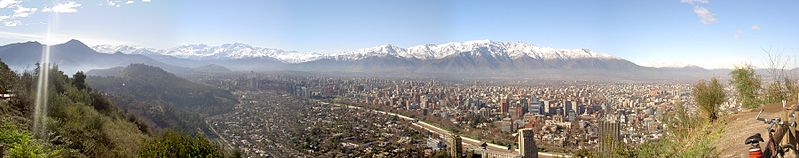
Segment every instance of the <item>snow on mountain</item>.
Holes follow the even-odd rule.
[[[225,44],[218,46],[210,46],[202,44],[185,45],[170,49],[165,50],[161,50],[131,46],[119,45],[99,45],[92,47],[94,49],[99,52],[108,53],[120,52],[128,54],[145,54],[152,53],[177,57],[182,58],[199,60],[218,59],[236,59],[251,58],[268,57],[277,59],[284,62],[293,63],[305,62],[317,59],[319,57],[323,54],[315,53],[308,53],[292,51],[286,51],[277,49],[254,47],[246,44],[238,43],[234,43],[232,44]]]
[[[127,54],[138,54],[134,52],[144,49],[144,48],[134,46],[122,45],[98,45],[91,47],[96,51],[102,53],[107,53],[111,54],[114,53],[119,52]]]
[[[536,59],[574,59],[587,58],[618,59],[618,58],[605,54],[586,49],[563,49],[544,47],[540,47],[532,44],[520,42],[501,42],[486,40],[472,40],[474,41],[454,42],[442,44],[428,44],[404,48],[388,44],[369,48],[358,49],[353,51],[331,54],[326,54],[291,51],[287,51],[278,49],[254,47],[249,45],[240,43],[226,44],[218,46],[210,46],[202,44],[189,45],[185,45],[175,48],[164,50],[160,50],[130,46],[99,45],[92,47],[99,52],[109,53],[120,52],[130,54],[139,54],[154,53],[182,58],[201,60],[212,59],[236,59],[266,57],[274,58],[287,63],[299,63],[323,59],[348,60],[359,60],[370,57],[392,57],[424,60],[441,59],[453,55],[464,53],[468,53],[473,56],[488,55],[497,58],[509,58],[514,59],[522,57],[528,57]]]
[[[461,53],[469,53],[474,56],[485,55],[490,55],[493,57],[508,57],[514,59],[525,56],[538,59],[568,59],[591,58],[615,59],[616,57],[586,49],[561,49],[545,47],[539,47],[531,44],[519,42],[499,42],[487,40],[473,40],[475,41],[455,42],[436,45],[430,44],[416,46],[406,49],[390,45],[383,45],[375,47],[356,50],[351,52],[347,52],[336,56],[335,59],[344,60],[357,60],[369,57],[392,56],[406,58],[412,58],[424,60],[435,59],[441,59],[453,55]]]

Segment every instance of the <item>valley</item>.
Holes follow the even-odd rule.
[[[437,153],[426,145],[429,134],[413,129],[411,125],[399,119],[353,109],[323,105],[302,99],[285,92],[270,90],[263,90],[255,91],[247,90],[234,92],[241,98],[241,103],[235,106],[232,112],[205,118],[211,128],[218,131],[219,138],[232,147],[240,149],[246,156],[265,157],[301,157],[305,156],[320,157],[429,157]]]

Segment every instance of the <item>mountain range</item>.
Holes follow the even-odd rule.
[[[499,42],[487,40],[477,40],[458,43],[428,44],[405,48],[399,47],[389,44],[368,48],[358,49],[353,51],[325,54],[313,52],[305,52],[289,51],[278,49],[256,47],[241,43],[225,44],[218,46],[210,46],[202,44],[186,45],[170,49],[158,49],[146,48],[124,45],[99,45],[91,47],[101,53],[114,53],[119,52],[127,54],[160,55],[164,55],[187,59],[198,60],[241,59],[252,58],[272,58],[285,63],[301,63],[325,59],[348,60],[359,60],[370,57],[387,57],[387,56],[410,59],[428,60],[441,59],[464,52],[471,52],[478,53],[472,55],[489,55],[495,57],[516,58],[527,57],[539,59],[566,59],[589,58],[603,58],[608,59],[619,58],[585,49],[560,49],[536,46],[531,44],[519,42]],[[482,54],[478,51],[485,51],[489,54]]]
[[[113,53],[115,54],[99,53],[83,43],[77,40],[71,40],[65,43],[50,46],[50,55],[51,63],[57,64],[62,71],[73,73],[77,71],[87,71],[93,69],[99,69],[120,66],[137,63],[141,63],[161,67],[169,71],[180,72],[190,71],[189,69],[182,67],[164,63],[143,55],[133,54]],[[16,43],[0,46],[0,58],[9,65],[9,67],[15,70],[31,70],[35,68],[35,64],[41,62],[42,54],[46,46],[38,42],[25,42],[21,43]]]
[[[100,45],[89,47],[75,39],[68,42],[51,46],[51,60],[67,71],[74,70],[104,69],[138,63],[157,66],[177,74],[195,73],[209,66],[221,71],[295,71],[363,73],[425,76],[462,78],[467,77],[546,79],[591,80],[611,80],[624,79],[631,80],[700,78],[714,75],[723,76],[730,70],[709,70],[698,67],[670,68],[657,68],[641,66],[621,58],[587,49],[563,49],[543,47],[521,42],[502,42],[486,40],[480,40],[439,44],[428,44],[404,48],[389,44],[337,53],[321,53],[290,51],[278,49],[256,47],[241,43],[225,44],[217,46],[199,45],[186,45],[170,49],[156,49],[122,45]],[[43,45],[37,42],[27,42],[10,44],[0,47],[0,57],[15,68],[26,68],[39,61]]]

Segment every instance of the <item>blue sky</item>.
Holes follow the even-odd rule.
[[[793,56],[799,53],[799,10],[795,9],[799,1],[791,0],[758,1],[750,0],[630,0],[586,1],[568,0],[538,1],[496,1],[362,0],[324,1],[293,0],[277,1],[264,0],[242,1],[189,1],[179,0],[125,1],[86,0],[80,1],[38,1],[0,0],[0,44],[32,40],[43,40],[49,29],[53,42],[62,42],[73,37],[90,44],[126,44],[157,48],[168,48],[186,44],[200,43],[214,45],[239,42],[256,46],[300,51],[335,52],[386,44],[393,44],[404,47],[425,44],[487,39],[498,41],[521,41],[543,46],[561,48],[586,48],[621,57],[646,66],[698,65],[707,68],[728,68],[747,62],[761,67],[766,60],[765,48],[786,56]]]

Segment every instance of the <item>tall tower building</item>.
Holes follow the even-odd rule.
[[[537,152],[537,147],[534,140],[534,136],[533,129],[529,128],[525,128],[523,129],[519,129],[518,131],[518,135],[519,153],[522,158],[537,158],[538,153]]]
[[[621,127],[618,121],[617,116],[611,115],[607,117],[599,123],[599,144],[598,149],[599,157],[612,157],[614,152],[618,147],[622,145],[621,142],[621,138],[620,131]]]
[[[509,104],[506,98],[502,98],[500,101],[500,111],[503,113],[508,113],[509,111],[509,107],[508,103]]]
[[[543,103],[543,107],[544,111],[543,109],[542,114],[547,115],[551,114],[550,106],[551,106],[549,101],[544,101]]]
[[[462,147],[462,140],[459,135],[453,134],[451,134],[447,140],[448,141],[447,145],[448,145],[450,157],[456,158],[460,158],[463,152]]]

